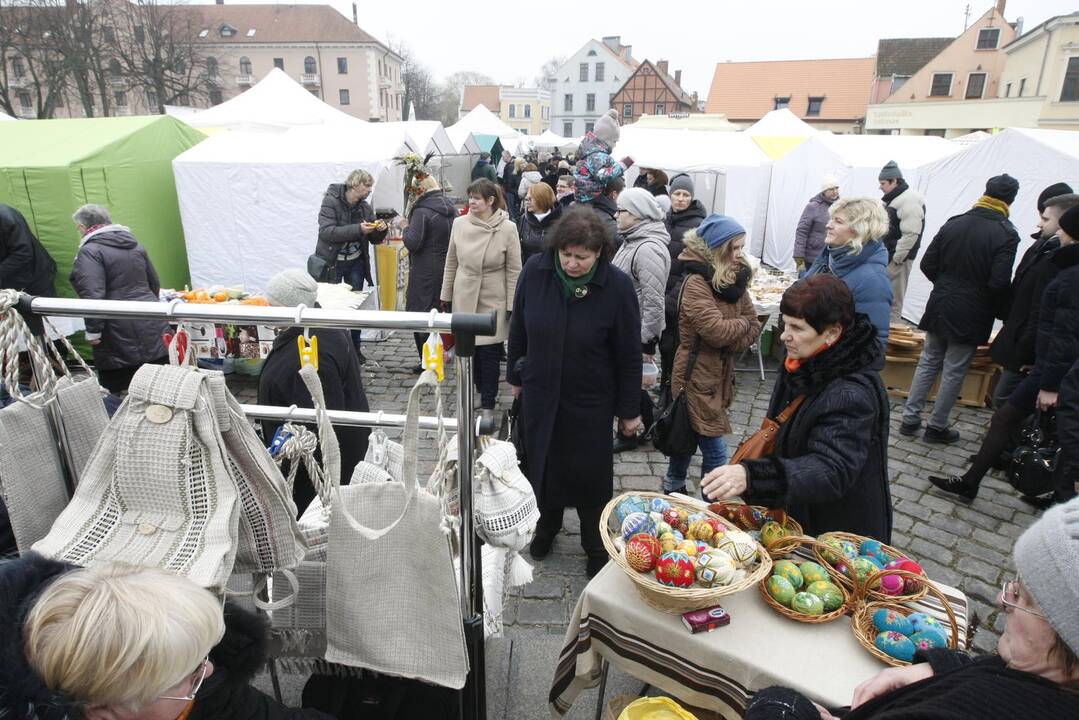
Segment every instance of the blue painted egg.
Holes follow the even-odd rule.
[[[947,648],[948,644],[947,639],[940,633],[933,629],[915,633],[909,637],[917,651],[922,651],[939,648]]]
[[[863,555],[865,554],[859,556],[859,558],[866,560],[870,562],[875,566],[877,570],[884,570],[884,565],[878,557],[870,555]]]
[[[655,530],[655,525],[651,518],[644,512],[634,512],[627,516],[623,522],[621,527],[623,539],[627,539],[638,533],[654,534]]]
[[[848,560],[853,560],[859,556],[858,549],[856,545],[852,542],[843,540],[845,541],[841,541],[841,552]]]
[[[879,632],[893,631],[908,636],[914,633],[913,627],[909,619],[897,611],[885,608],[881,608],[874,612],[872,619],[874,625]]]
[[[706,520],[708,516],[702,512],[697,512],[689,515],[687,519],[687,524],[691,524],[695,522]]]
[[[622,524],[629,515],[639,512],[642,513],[647,512],[647,505],[642,497],[632,495],[623,499],[615,508],[615,515],[620,525]]]
[[[916,649],[913,642],[907,636],[897,632],[891,631],[885,631],[878,634],[875,639],[874,644],[878,649],[892,657],[905,662],[911,662],[914,657]]]
[[[943,637],[948,637],[951,631],[941,621],[936,618],[923,613],[913,613],[908,618],[911,622],[914,634],[930,630],[936,631]]]
[[[859,548],[859,554],[871,557],[877,560],[881,563],[882,567],[893,559],[886,549],[885,549],[880,541],[873,539],[865,539]]]
[[[663,513],[667,510],[671,509],[671,505],[670,502],[663,498],[659,497],[652,497],[650,503],[650,510],[653,512]]]

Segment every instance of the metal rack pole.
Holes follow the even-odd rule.
[[[404,428],[406,415],[378,412],[362,412],[327,410],[327,415],[332,425],[339,425],[361,427]],[[249,419],[286,422],[317,423],[315,411],[309,408],[241,404],[241,408]],[[420,416],[418,425],[420,430],[436,431],[439,427],[439,418],[431,416]],[[453,418],[446,418],[441,421],[444,428],[449,432],[457,432],[459,422]]]

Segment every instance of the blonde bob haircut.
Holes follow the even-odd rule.
[[[848,245],[855,254],[860,254],[865,244],[870,241],[883,239],[888,233],[890,228],[887,212],[881,200],[870,197],[839,198],[829,209],[830,218],[841,214],[854,235]]]
[[[109,563],[64,573],[51,583],[33,604],[24,623],[25,653],[29,662],[51,690],[61,691],[84,706],[123,707],[135,712],[160,697],[189,677],[224,635],[223,605],[212,593],[186,579],[155,568]]]
[[[745,238],[744,234],[735,237],[716,248],[710,248],[704,240],[697,233],[694,228],[684,233],[683,240],[686,248],[708,262],[714,269],[712,285],[716,290],[721,290],[735,284],[739,272],[743,267],[752,269],[743,258],[735,259],[733,252],[734,240],[740,237]]]
[[[351,172],[346,179],[346,187],[353,188],[362,185],[374,185],[374,179],[370,173],[362,169],[358,169]]]
[[[542,213],[549,212],[553,209],[556,200],[554,192],[547,183],[542,182],[531,185],[527,192],[531,200],[533,212],[538,212]]]

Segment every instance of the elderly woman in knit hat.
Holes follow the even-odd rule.
[[[318,338],[319,354],[318,373],[325,393],[327,409],[366,412],[369,408],[363,385],[360,365],[348,330],[321,328],[311,330]],[[262,405],[313,408],[310,393],[299,376],[300,362],[296,339],[303,334],[303,327],[287,327],[278,333],[259,376],[258,403]],[[289,269],[278,273],[267,284],[264,294],[271,307],[317,307],[317,283],[305,270]],[[352,469],[366,454],[369,429],[335,425],[334,430],[341,448],[342,477],[351,477]],[[315,491],[303,465],[298,469],[292,494],[301,515],[315,496]],[[267,442],[273,437],[280,422],[262,421],[263,435]]]
[[[637,295],[641,318],[641,351],[645,362],[653,362],[657,344],[665,324],[664,297],[671,261],[668,249],[669,235],[663,222],[664,214],[654,196],[644,188],[631,188],[618,195],[616,223],[623,240],[611,263],[631,278]],[[644,428],[652,425],[653,407],[647,392],[641,389],[641,409]],[[637,436],[629,437],[619,434],[615,444],[615,453],[637,447]]]
[[[995,654],[972,657],[958,651],[939,649],[920,650],[911,666],[887,669],[855,688],[851,709],[841,715],[846,720],[953,718],[960,720],[986,720],[1020,718],[1075,718],[1079,712],[1079,585],[1074,581],[1079,573],[1079,499],[1051,509],[1022,534],[1013,551],[1016,572],[1007,573],[997,600],[1006,620]],[[746,711],[745,720],[828,720],[833,714],[792,689],[773,687],[758,692]]]
[[[714,213],[684,236],[684,249],[678,257],[686,274],[676,297],[679,340],[674,358],[671,385],[672,398],[685,393],[692,428],[702,455],[702,475],[727,462],[727,449],[723,436],[732,432],[727,412],[734,396],[735,361],[738,354],[752,345],[759,335],[761,326],[747,288],[753,273],[743,255],[746,238],[744,229],[734,218]],[[664,492],[684,492],[691,455],[671,456],[663,487]]]
[[[826,229],[830,219],[829,209],[839,197],[839,181],[833,174],[827,174],[822,178],[821,191],[811,198],[804,209],[797,226],[795,234],[794,258],[798,271],[803,272],[811,267],[825,246]]]

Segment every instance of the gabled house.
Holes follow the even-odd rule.
[[[638,65],[632,56],[632,46],[622,44],[620,36],[604,36],[602,41],[591,39],[564,62],[557,72],[555,86],[550,102],[551,106],[550,128],[557,134],[566,137],[577,137],[593,129],[596,120],[611,107],[611,99]]]
[[[698,101],[696,93],[689,94],[681,86],[681,70],[675,71],[673,78],[668,72],[668,61],[661,60],[654,63],[645,59],[611,98],[611,106],[618,110],[620,124],[633,123],[643,115],[651,115],[662,116],[671,114],[698,113]]]
[[[876,56],[876,76],[870,98],[870,105],[881,102],[901,88],[903,84],[953,42],[954,37],[933,37],[929,38],[892,38],[879,40]]]

